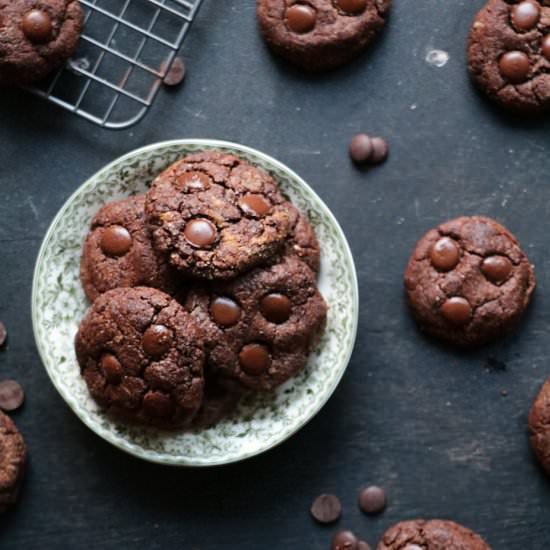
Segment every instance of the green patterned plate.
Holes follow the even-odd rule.
[[[180,140],[151,145],[127,154],[104,168],[85,183],[69,198],[50,226],[39,253],[34,274],[32,301],[32,318],[37,347],[49,376],[62,397],[84,423],[101,437],[124,451],[153,462],[185,466],[206,466],[230,463],[261,453],[282,442],[302,427],[318,412],[334,391],[345,370],[351,354],[356,336],[358,313],[358,288],[353,260],[346,240],[336,220],[326,206],[307,184],[286,166],[264,154],[243,146],[225,142],[208,140]],[[79,264],[81,245],[92,216],[106,202],[144,191],[157,174],[180,157],[194,151],[212,148],[220,149],[241,157],[268,171],[280,184],[283,191],[312,221],[322,246],[322,264],[320,278],[320,289],[329,305],[327,330],[317,350],[311,357],[306,369],[272,394],[248,396],[231,416],[211,429],[185,433],[166,433],[119,423],[104,414],[91,398],[80,375],[73,347],[73,341],[79,322],[85,313],[87,304],[79,282]]]

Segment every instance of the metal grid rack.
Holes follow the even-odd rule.
[[[112,129],[125,129],[140,121],[153,103],[163,79],[180,47],[203,0],[79,0],[85,12],[85,25],[78,49],[71,59],[59,70],[46,80],[27,89],[33,93],[102,127]]]

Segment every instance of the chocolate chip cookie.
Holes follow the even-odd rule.
[[[265,268],[258,268],[229,282],[216,282],[190,292],[186,306],[206,333],[207,361],[210,371],[219,378],[237,381],[245,388],[268,391],[283,383],[305,366],[308,356],[320,338],[326,322],[327,305],[316,287],[316,275],[304,262],[293,256],[284,259],[281,263]]]
[[[524,111],[537,111],[550,108],[550,7],[548,3],[535,0],[489,0],[482,10],[477,14],[470,33],[468,49],[468,63],[471,74],[479,86],[488,96],[507,108]]]
[[[268,45],[276,52],[291,62],[311,71],[318,71],[332,69],[347,63],[369,44],[382,29],[390,6],[390,0],[257,0],[257,16],[261,32]]]
[[[145,221],[144,207],[145,197],[141,195],[110,203],[101,208],[92,221],[90,231],[86,238],[81,259],[80,275],[85,294],[91,302],[99,295],[116,287],[146,286],[160,289],[172,294],[178,285],[178,275],[164,257],[153,249],[151,237]]]
[[[531,445],[536,457],[545,470],[550,474],[550,379],[548,379],[542,387],[533,404],[529,415],[528,424]]]
[[[16,502],[22,477],[24,472],[26,459],[26,447],[23,438],[13,422],[8,416],[0,411],[0,514],[5,512],[9,508]]]
[[[270,259],[282,248],[293,226],[293,216],[275,181],[266,173],[235,156],[215,151],[206,151],[190,155],[177,162],[157,177],[147,195],[145,209],[156,249],[168,255],[170,263],[183,273],[209,279],[228,279]]]
[[[482,344],[499,336],[510,328],[526,309],[535,287],[534,270],[515,238],[506,228],[489,218],[475,216],[458,218],[443,224],[427,233],[417,244],[405,272],[405,286],[409,304],[416,319],[423,330],[432,335],[460,346],[474,346]]]
[[[27,83],[41,79],[68,59],[76,49],[82,28],[83,20],[83,13],[78,0],[0,0],[0,84],[6,85]]]
[[[187,426],[200,408],[203,396],[204,379],[203,374],[204,353],[203,348],[203,336],[199,326],[183,308],[168,295],[158,290],[144,287],[131,288],[118,288],[107,292],[96,299],[81,323],[75,341],[75,348],[81,371],[91,394],[99,404],[110,412],[126,419],[167,428]]]
[[[396,524],[386,531],[376,549],[379,550],[492,550],[480,536],[468,529],[454,522],[445,520],[414,520],[401,522]]]

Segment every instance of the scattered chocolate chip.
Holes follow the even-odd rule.
[[[342,509],[340,501],[336,495],[330,494],[322,494],[315,499],[310,509],[311,514],[318,523],[327,524],[335,522],[341,517]]]
[[[313,30],[316,24],[317,15],[315,9],[309,5],[305,4],[295,4],[286,10],[286,19],[289,29],[296,33],[303,34],[307,33]]]
[[[264,344],[252,343],[244,346],[239,353],[239,362],[241,367],[244,372],[252,376],[257,376],[262,374],[267,371],[271,364],[271,356]]]
[[[357,550],[359,541],[355,535],[351,531],[347,530],[343,530],[336,533],[332,540],[331,550]]]
[[[4,346],[6,342],[7,338],[7,331],[4,324],[0,321],[0,348]]]
[[[153,417],[160,418],[164,418],[169,417],[173,413],[174,407],[172,400],[168,395],[157,391],[149,391],[143,398],[143,407],[147,414]]]
[[[37,9],[33,9],[25,14],[22,20],[22,25],[21,27],[26,37],[33,42],[38,43],[44,43],[51,40],[53,27],[51,18],[47,12]]]
[[[452,239],[448,237],[443,237],[435,242],[431,248],[429,253],[431,262],[435,268],[441,271],[450,271],[458,264],[460,257],[460,250],[458,244]]]
[[[444,318],[451,324],[455,326],[463,326],[469,323],[472,313],[472,308],[468,301],[462,297],[451,297],[445,301],[441,308],[441,312]]]
[[[290,299],[285,295],[278,293],[272,293],[265,296],[260,303],[260,310],[263,316],[269,321],[276,324],[280,324],[286,322],[290,317],[292,309],[292,305]]]
[[[268,213],[271,208],[271,205],[262,195],[256,194],[248,194],[243,197],[239,200],[239,205],[241,209],[244,213],[258,218],[263,216]]]
[[[504,389],[503,388],[500,392],[501,396],[505,397],[508,396],[508,390]]]
[[[194,171],[186,172],[177,178],[177,183],[186,191],[202,191],[207,190],[210,186],[211,181],[208,175],[202,172]]]
[[[151,357],[157,359],[166,354],[172,345],[173,337],[172,331],[167,326],[155,324],[147,328],[142,337],[142,346],[146,354]]]
[[[359,134],[354,136],[350,144],[349,149],[350,157],[354,162],[359,164],[367,162],[373,152],[373,148],[372,144],[371,139],[368,135],[364,134]]]
[[[100,365],[104,375],[107,381],[112,384],[117,384],[120,382],[123,370],[121,365],[116,356],[109,353],[105,353],[101,358]]]
[[[101,237],[100,246],[103,252],[107,255],[115,257],[124,255],[128,252],[132,245],[132,237],[126,228],[118,225],[114,225],[104,229]]]
[[[537,26],[540,18],[540,6],[536,3],[530,0],[526,0],[519,3],[512,7],[511,18],[513,24],[515,28],[521,31],[527,31],[532,29]]]
[[[217,228],[212,222],[204,218],[196,218],[189,221],[184,228],[184,235],[188,243],[197,248],[207,248],[213,244],[217,237]]]
[[[525,81],[530,71],[530,62],[528,56],[524,52],[518,51],[509,51],[501,56],[499,63],[499,69],[503,77],[512,83],[520,83]]]
[[[544,56],[547,60],[550,60],[550,34],[547,34],[543,39],[541,45],[542,52]]]
[[[339,8],[344,12],[349,14],[356,15],[363,13],[365,11],[367,4],[367,0],[335,0],[335,5]]]
[[[386,503],[386,499],[384,490],[377,486],[369,486],[362,490],[359,495],[358,504],[362,511],[368,514],[378,514],[384,510]]]
[[[184,62],[180,57],[176,57],[173,61],[165,75],[163,79],[163,83],[168,86],[176,86],[180,84],[184,79],[186,74],[186,66]],[[164,62],[161,67],[161,71],[165,72],[166,66]]]
[[[373,152],[370,157],[368,162],[371,164],[378,164],[383,162],[388,158],[389,149],[387,143],[383,138],[379,137],[375,137],[370,139],[373,147]]]
[[[241,316],[241,307],[233,300],[226,297],[217,297],[212,302],[210,308],[210,313],[214,321],[219,325],[223,327],[227,327],[234,326],[239,320]]]
[[[13,380],[5,380],[0,382],[0,409],[9,412],[17,409],[24,403],[24,391],[20,384]]]

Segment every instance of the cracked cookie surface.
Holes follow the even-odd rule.
[[[510,328],[526,309],[536,284],[534,270],[515,238],[506,228],[489,218],[475,216],[458,218],[443,224],[427,233],[417,244],[405,272],[405,286],[409,305],[421,329],[436,337],[464,347],[480,345],[499,336]]]
[[[373,40],[383,27],[390,5],[390,0],[257,0],[257,17],[262,35],[269,46],[277,53],[288,60],[308,70],[316,71],[332,69],[344,64],[352,59]]]
[[[480,536],[463,526],[449,520],[412,520],[398,523],[386,531],[377,547],[377,550],[492,550]]]
[[[144,194],[108,204],[102,207],[94,217],[83,247],[80,269],[80,278],[86,295],[92,303],[100,294],[118,287],[148,286],[170,293],[174,292],[178,283],[177,273],[168,264],[167,260],[153,249],[151,237],[145,221],[144,207],[145,201]]]
[[[0,411],[0,514],[5,512],[16,502],[22,477],[24,472],[26,460],[26,447],[23,438],[13,422],[8,416]]]
[[[492,99],[509,109],[524,111],[538,111],[550,108],[550,5],[547,1],[527,0],[518,1],[510,0],[489,0],[475,18],[470,32],[468,48],[468,61],[469,71],[478,85]]]
[[[203,373],[204,356],[202,331],[187,312],[170,296],[158,290],[142,287],[113,289],[97,298],[81,323],[75,341],[75,348],[82,375],[88,386],[90,393],[100,405],[110,412],[129,420],[168,428],[188,426],[202,404],[204,380]]]
[[[27,83],[41,79],[68,59],[76,49],[82,28],[83,20],[83,13],[78,0],[0,0],[0,84],[10,85]]]
[[[316,276],[308,266],[296,257],[287,257],[281,263],[265,268],[258,268],[230,282],[216,282],[191,291],[187,299],[186,307],[201,326],[206,336],[207,359],[208,369],[218,378],[236,381],[244,388],[268,391],[283,383],[305,366],[308,356],[320,338],[326,322],[327,306],[316,286]]]
[[[550,475],[550,379],[547,379],[543,385],[534,402],[530,411],[528,422],[529,433],[531,446],[539,462]]]
[[[228,279],[269,260],[283,247],[295,221],[295,217],[273,179],[265,172],[232,155],[214,151],[191,154],[175,163],[156,178],[146,198],[145,211],[156,249],[168,255],[170,263],[180,271],[198,277],[210,279]]]

